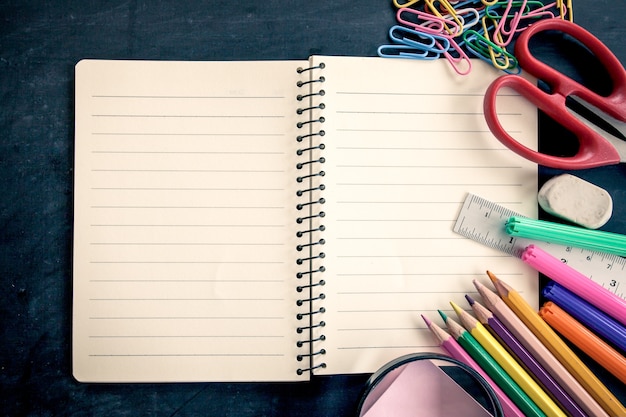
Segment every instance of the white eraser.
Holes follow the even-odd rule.
[[[613,205],[611,197],[606,190],[570,174],[562,174],[547,181],[541,188],[538,195],[539,205],[547,212],[555,216],[590,229],[597,229],[606,223],[611,218]]]

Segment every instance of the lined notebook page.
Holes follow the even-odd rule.
[[[475,62],[471,74],[464,77],[456,76],[445,61],[386,60],[375,58],[348,58],[316,57],[325,63],[325,167],[325,258],[326,355],[320,359],[327,363],[326,373],[372,372],[389,360],[406,353],[439,350],[419,314],[424,314],[437,322],[439,308],[454,317],[449,300],[466,307],[465,293],[478,297],[471,282],[475,277],[487,283],[485,270],[489,269],[518,289],[534,304],[538,303],[537,275],[519,261],[455,234],[452,228],[466,194],[472,192],[529,216],[536,216],[537,167],[502,146],[489,132],[482,114],[483,95],[488,84],[500,74],[480,62]],[[537,141],[536,109],[514,97],[501,97],[498,104],[504,123],[515,137],[529,145]]]
[[[76,141],[73,353],[75,378],[84,381],[174,381],[289,380],[297,377],[295,317],[295,234],[291,228],[295,217],[295,139],[297,135],[295,105],[298,62],[167,62],[81,61],[76,68]]]

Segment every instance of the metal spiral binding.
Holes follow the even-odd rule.
[[[321,62],[319,65],[307,68],[298,68],[297,72],[307,78],[296,83],[305,93],[297,95],[296,99],[302,105],[295,111],[303,118],[296,124],[302,133],[295,138],[300,145],[296,152],[301,159],[296,166],[299,173],[296,180],[301,185],[296,194],[301,200],[296,207],[299,212],[297,223],[303,227],[296,233],[300,243],[295,247],[298,252],[297,264],[302,266],[303,270],[297,272],[296,278],[302,283],[295,288],[300,295],[296,305],[303,308],[295,317],[301,324],[295,330],[303,338],[297,341],[298,348],[307,348],[307,353],[298,354],[296,359],[300,362],[305,362],[297,370],[298,375],[320,368],[326,367],[325,363],[316,358],[326,353],[325,349],[317,347],[326,339],[322,332],[326,323],[321,319],[326,309],[320,303],[326,298],[322,290],[325,282],[321,277],[326,269],[322,263],[325,255],[322,250],[325,242],[322,237],[325,227],[322,223],[325,214],[322,208],[325,201],[319,194],[326,188],[322,181],[325,174],[322,167],[326,160],[320,153],[326,148],[321,141],[325,134],[322,128],[325,119],[321,114],[325,107],[322,98],[325,94],[322,85],[325,81],[324,76],[318,75],[325,65]]]

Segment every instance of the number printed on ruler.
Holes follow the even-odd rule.
[[[530,244],[534,244],[611,291],[622,298],[626,298],[626,258],[615,255],[585,249],[514,237],[507,234],[505,230],[505,225],[510,216],[524,216],[507,208],[473,194],[468,194],[454,226],[454,232],[488,246],[519,258],[524,249]]]

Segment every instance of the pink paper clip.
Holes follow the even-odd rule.
[[[456,42],[452,37],[448,37],[450,44],[450,49],[443,53],[444,57],[448,60],[454,70],[460,75],[466,75],[471,72],[472,66],[471,61],[467,55],[463,50]],[[453,56],[449,51],[455,51],[459,56]],[[461,64],[465,61],[466,65],[464,70]]]
[[[502,17],[498,23],[495,29],[493,38],[495,43],[500,46],[505,47],[512,41],[515,34],[521,18],[523,13],[522,12],[525,8],[528,0],[523,0],[519,10],[514,13],[513,17],[510,21],[509,28],[507,31],[505,28],[505,22],[507,22],[507,17],[512,7],[512,1],[509,1],[503,13],[502,12]],[[505,40],[501,40],[501,33],[507,36]]]
[[[456,36],[461,33],[461,26],[454,21],[437,16],[430,13],[408,8],[402,8],[397,11],[396,16],[398,22],[408,26],[417,30],[421,30],[427,33],[441,35],[447,35]],[[407,18],[412,17],[411,20]]]

